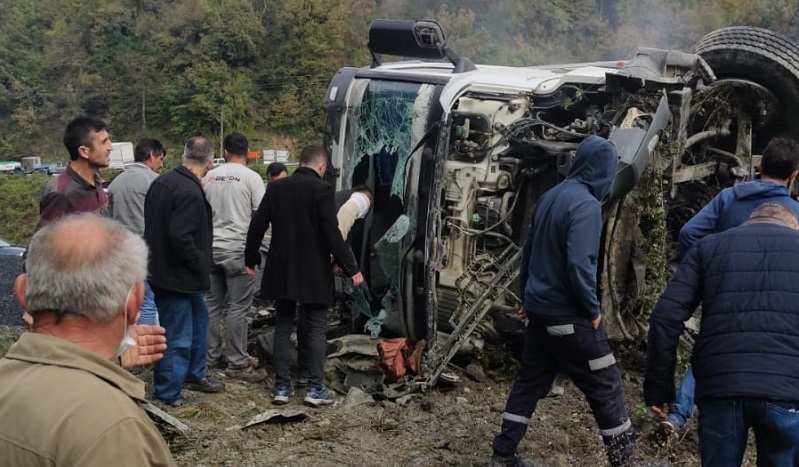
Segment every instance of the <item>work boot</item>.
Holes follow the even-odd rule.
[[[509,456],[501,456],[497,454],[493,454],[490,458],[487,467],[537,467],[537,464],[531,460],[521,458],[516,454]]]
[[[173,408],[177,408],[189,406],[198,406],[199,402],[197,399],[189,397],[178,397],[180,398],[170,401],[161,401],[165,404]]]
[[[631,427],[625,431],[617,435],[609,436],[602,436],[609,462],[612,467],[627,467],[632,465],[631,463],[635,458],[636,437],[633,428]]]
[[[264,370],[256,368],[257,364],[257,360],[250,358],[247,363],[243,367],[228,366],[225,371],[225,375],[230,378],[255,383],[263,381],[268,377]]]
[[[207,393],[216,393],[221,392],[224,388],[224,384],[220,382],[207,377],[200,380],[189,381],[187,380],[184,384],[184,388],[189,390]]]
[[[678,429],[672,421],[662,421],[653,432],[652,437],[655,442],[661,445],[667,446],[679,437]]]

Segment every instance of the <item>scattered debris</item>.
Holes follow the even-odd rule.
[[[328,348],[330,352],[327,358],[334,358],[349,354],[357,354],[366,356],[377,357],[378,355],[377,345],[380,340],[372,339],[369,335],[359,334],[349,334],[328,341]]]
[[[305,420],[310,416],[302,410],[268,410],[257,415],[244,424],[242,425],[235,425],[227,428],[226,430],[229,431],[240,429],[244,429],[259,424],[269,422],[275,423],[292,422],[297,422]]]
[[[374,398],[369,394],[356,387],[351,387],[348,392],[345,400],[343,404],[344,408],[351,408],[367,404],[374,402]]]
[[[172,427],[183,433],[189,432],[190,428],[176,418],[149,402],[140,402],[140,405],[151,417]]]

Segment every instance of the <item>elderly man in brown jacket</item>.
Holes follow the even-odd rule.
[[[27,273],[20,276],[15,283],[15,293],[33,318],[32,331],[22,335],[0,362],[0,464],[4,466],[173,466],[174,462],[164,440],[141,406],[145,396],[144,384],[117,364],[121,356],[125,365],[148,363],[158,359],[165,348],[163,330],[155,326],[134,326],[143,297],[147,266],[147,249],[143,240],[115,221],[90,214],[83,214],[64,218],[39,230],[32,239],[26,261]]]

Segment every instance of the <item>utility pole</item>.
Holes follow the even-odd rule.
[[[219,157],[223,157],[224,152],[223,149],[224,127],[224,107],[221,107],[220,114],[220,148]]]

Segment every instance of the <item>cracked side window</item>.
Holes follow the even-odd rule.
[[[420,153],[411,154],[427,128],[430,103],[435,86],[425,84],[376,80],[357,80],[352,87],[345,140],[347,158],[343,165],[344,186],[367,185],[372,189],[374,200],[373,209],[365,221],[363,236],[355,242],[360,244],[359,260],[363,267],[372,295],[367,300],[355,299],[353,313],[376,315],[382,309],[387,313],[384,326],[394,332],[404,334],[402,279],[402,259],[413,241],[416,230],[416,194],[419,180],[413,180],[412,158]]]

